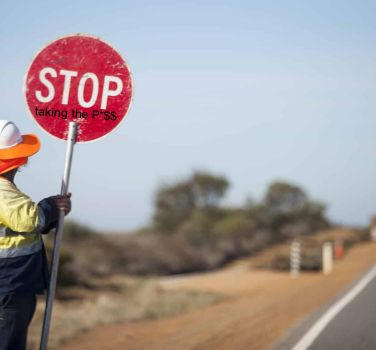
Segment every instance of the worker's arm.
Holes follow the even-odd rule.
[[[49,197],[42,200],[38,203],[38,225],[37,229],[40,233],[45,234],[49,232],[52,228],[56,227],[59,217],[59,210],[54,201],[52,197]]]
[[[44,234],[48,233],[51,229],[57,226],[59,215],[60,210],[64,211],[65,215],[69,214],[71,207],[70,193],[64,195],[60,195],[49,197],[44,199],[38,203],[38,228],[41,233]]]
[[[0,206],[0,223],[15,232],[33,232],[36,230],[38,223],[38,206],[27,196],[14,187],[10,187],[1,191]]]
[[[70,210],[70,195],[49,197],[36,204],[27,196],[14,187],[2,192],[0,200],[0,220],[2,224],[16,232],[34,232],[39,231],[43,233],[47,233],[52,228],[56,226],[59,216],[59,209],[63,210],[67,215]]]

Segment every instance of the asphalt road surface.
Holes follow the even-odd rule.
[[[289,332],[283,340],[271,349],[276,350],[376,350],[376,265],[362,278],[356,283],[343,295],[329,305],[319,310]]]

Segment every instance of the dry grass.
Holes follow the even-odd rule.
[[[103,282],[99,291],[92,290],[76,289],[66,290],[59,295],[60,299],[55,302],[49,344],[51,348],[83,332],[98,326],[128,321],[137,321],[157,318],[174,315],[215,303],[223,298],[220,294],[191,291],[166,291],[160,288],[154,279],[139,279],[119,276]],[[28,350],[38,350],[44,307],[44,300],[39,300],[37,311],[29,331],[29,339]]]

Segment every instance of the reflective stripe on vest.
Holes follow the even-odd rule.
[[[0,258],[10,258],[28,255],[35,253],[42,249],[42,244],[41,237],[39,233],[22,233],[14,232],[0,225]]]

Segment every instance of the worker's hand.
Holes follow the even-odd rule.
[[[65,215],[68,215],[71,210],[71,193],[68,193],[64,195],[60,195],[54,196],[52,197],[55,203],[55,204],[59,210],[63,210],[65,213]]]

